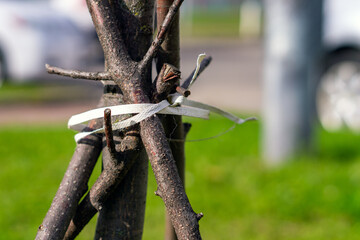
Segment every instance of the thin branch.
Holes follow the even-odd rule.
[[[157,53],[159,49],[165,38],[165,36],[170,26],[170,25],[184,0],[175,0],[169,9],[169,10],[160,28],[156,37],[145,55],[139,64],[139,69],[142,70],[148,65],[150,64],[152,59]]]
[[[177,86],[176,89],[177,92],[185,97],[187,97],[191,94],[190,90],[184,88],[179,86]]]
[[[116,162],[116,157],[117,151],[116,153],[115,145],[113,137],[112,125],[111,118],[111,111],[108,107],[104,112],[104,124],[106,141],[109,153],[110,153],[111,161]]]
[[[48,73],[50,74],[54,74],[62,76],[69,77],[76,79],[82,79],[99,81],[101,80],[105,81],[112,80],[112,78],[110,74],[106,72],[87,72],[75,70],[68,70],[57,67],[51,66],[47,63],[45,66]]]
[[[212,61],[212,57],[210,56],[208,57],[206,57],[201,63],[199,71],[194,81],[196,81],[198,77],[206,68],[211,62]],[[188,89],[190,84],[192,80],[193,74],[195,73],[195,69],[190,75],[183,83],[181,86],[182,87],[186,89]]]
[[[180,17],[178,12],[174,18],[161,46],[161,47],[156,56],[156,63],[157,71],[165,63],[169,63],[179,68],[180,66],[180,38],[179,40],[180,32],[179,21]],[[184,138],[184,133],[182,121],[182,116],[173,116],[169,115],[162,117],[162,123],[164,127],[166,136],[168,138],[177,138],[181,139]],[[184,142],[169,142],[170,147],[174,158],[179,175],[184,186],[185,183],[185,172],[184,168],[185,164],[185,159]],[[166,17],[169,12],[169,7],[173,4],[174,0],[157,0],[157,9],[156,13],[159,27],[157,31],[160,31]],[[169,216],[166,213],[165,236],[165,240],[172,240],[177,238]],[[177,86],[181,83],[177,80],[176,84]],[[175,92],[174,88],[171,93]]]

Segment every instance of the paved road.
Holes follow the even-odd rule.
[[[193,85],[192,92],[190,99],[199,100],[213,105],[240,112],[247,112],[254,113],[259,112],[261,103],[261,88],[262,66],[262,42],[250,42],[230,41],[228,42],[215,42],[205,43],[197,42],[191,45],[185,44],[181,51],[182,56],[181,67],[183,75],[187,77],[190,72],[194,69],[197,56],[197,54],[204,52],[213,57],[212,63],[200,77],[197,83]]]
[[[197,100],[230,110],[242,113],[256,113],[260,111],[261,100],[262,48],[261,42],[243,42],[233,40],[220,42],[214,41],[182,41],[181,57],[182,55],[181,65],[182,75],[184,79],[191,73],[195,66],[197,55],[204,52],[213,57],[211,65],[202,73],[197,82],[193,85],[190,99]],[[40,104],[35,105],[29,104],[18,104],[4,105],[0,103],[0,125],[22,123],[29,124],[43,122],[58,122],[65,123],[71,115],[90,109],[95,107],[102,92],[101,85],[88,84],[86,81],[79,80],[76,85],[79,90],[87,93],[83,96],[88,96],[82,101],[77,100],[72,102],[68,100],[72,98],[75,91],[69,91],[66,101],[61,101],[56,103]],[[70,88],[69,82],[74,80],[60,80]]]

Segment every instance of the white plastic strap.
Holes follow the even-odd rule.
[[[228,112],[222,110],[216,107],[199,102],[191,100],[189,100],[186,98],[177,93],[169,95],[173,100],[174,98],[173,102],[183,105],[196,108],[197,109],[207,110],[211,112],[216,113],[232,121],[237,124],[243,124],[243,123],[248,121],[257,120],[257,118],[253,117],[248,118],[244,119],[238,117]],[[181,103],[178,103],[179,99],[181,99]]]
[[[190,88],[197,76],[200,69],[201,63],[204,59],[207,56],[205,55],[207,54],[203,53],[198,55],[196,68],[191,81],[188,88]]]
[[[151,116],[157,113],[163,114],[180,115],[199,118],[208,119],[209,115],[209,111],[204,109],[184,107],[172,107],[166,99],[157,104],[138,104],[120,105],[109,107],[112,111],[112,115],[122,115],[126,114],[139,113],[129,118],[124,120],[113,124],[112,126],[113,130],[117,130],[125,128],[134,125]],[[94,119],[103,117],[104,111],[107,108],[98,108],[81,114],[75,115],[71,117],[68,123],[68,128],[78,131],[83,131],[87,126],[81,123]],[[90,132],[82,132],[75,135],[75,141],[78,142],[82,138],[94,133],[101,133],[105,132],[103,127]]]
[[[241,124],[247,121],[257,119],[255,118],[249,118],[245,119],[239,118],[227,112],[212,106],[198,102],[189,100],[177,93],[170,95],[168,100],[164,100],[156,104],[134,104],[111,106],[96,109],[72,116],[67,123],[69,128],[80,132],[75,137],[76,142],[89,135],[95,133],[103,133],[105,128],[100,128],[90,132],[82,132],[87,126],[83,123],[95,119],[102,118],[104,114],[104,110],[108,107],[111,111],[111,115],[114,116],[128,114],[137,114],[125,120],[113,124],[112,126],[113,130],[119,130],[134,125],[155,114],[162,114],[179,115],[199,118],[208,119],[210,111],[221,115],[227,118],[237,124]],[[202,61],[205,58],[206,54],[200,54],[197,59],[197,66],[189,87],[190,87],[197,75]]]
[[[105,109],[109,108],[111,111],[111,115],[116,116],[116,115],[135,114],[146,111],[148,108],[159,104],[129,104],[125,105],[119,105],[99,108],[87,111],[73,116],[69,119],[68,124],[68,128],[72,129],[79,132],[84,130],[88,126],[81,123],[87,122],[93,119],[103,118]],[[178,107],[167,106],[156,113],[160,114],[164,114],[177,115],[207,119],[209,118],[209,111],[197,108],[183,107],[180,106]]]

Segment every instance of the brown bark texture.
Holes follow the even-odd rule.
[[[103,139],[104,146],[103,151],[103,171],[101,175],[105,177],[99,181],[100,184],[94,188],[93,192],[90,191],[90,199],[95,207],[99,211],[99,215],[97,223],[95,239],[141,239],[144,221],[147,186],[148,168],[148,162],[139,137],[139,132],[136,127],[125,131],[120,135],[118,131],[114,131],[113,146],[108,145],[113,140]],[[107,106],[115,105],[118,100],[123,97],[115,97]],[[113,122],[123,118],[113,117]]]
[[[113,193],[117,191],[120,183],[127,174],[132,175],[128,173],[135,161],[139,161],[139,154],[142,148],[138,134],[137,134],[132,131],[133,135],[128,135],[124,137],[119,137],[124,133],[114,132],[115,137],[111,136],[112,140],[103,140],[103,142],[108,144],[108,146],[103,148],[103,158],[107,159],[104,164],[104,169],[88,193],[79,205],[75,214],[68,228],[64,239],[74,239],[97,212],[99,211],[106,210],[110,200],[108,200]],[[122,97],[117,86],[104,86],[107,91],[105,101],[106,106],[117,105],[122,103]],[[134,196],[138,199],[132,199],[137,206],[138,209],[143,209],[139,212],[137,216],[135,213],[133,217],[140,218],[139,221],[133,221],[141,225],[137,228],[142,230],[143,213],[145,208],[143,198],[138,195],[146,193],[146,185],[137,188],[137,194]],[[106,123],[104,128],[111,127],[111,118],[109,115],[108,119],[104,117]],[[117,222],[119,226],[121,226],[120,222],[125,220],[121,218],[113,218],[111,220]],[[146,158],[142,157],[146,165],[145,168],[147,174],[147,162]],[[147,180],[147,175],[143,177],[139,176],[142,181]],[[110,228],[103,228],[104,232],[108,233]],[[113,146],[109,147],[109,143],[113,143]],[[121,231],[127,235],[129,235],[126,231]],[[126,212],[126,208],[120,211]],[[119,148],[115,149],[116,144]],[[113,134],[110,128],[110,134]],[[121,236],[123,235],[117,234],[116,236]],[[138,201],[142,201],[140,205]],[[126,222],[130,222],[128,218]],[[134,222],[131,226],[135,226]]]
[[[141,147],[138,151],[138,158],[133,160],[135,167],[131,168],[123,178],[120,185],[119,183],[113,193],[100,210],[97,225],[95,239],[141,239],[145,214],[145,209],[147,185],[148,163],[145,152]],[[131,60],[135,62],[141,60],[149,47],[152,39],[153,9],[154,4],[153,1],[142,2],[129,0],[123,1],[111,1],[109,5],[115,18],[118,29],[122,29],[121,36],[124,45]],[[123,150],[127,149],[126,143],[130,147],[139,145],[140,137],[137,130],[137,134],[127,135],[126,132],[123,140],[120,136],[114,136],[115,142],[118,142],[117,146]],[[111,171],[115,168],[112,163],[112,158],[107,151],[103,151],[103,161],[104,171]],[[144,69],[143,81],[151,84],[151,68]],[[108,69],[110,71],[112,62],[107,60]],[[116,162],[120,162],[123,156],[118,155]],[[139,128],[135,126],[133,129]]]
[[[200,215],[194,212],[187,197],[164,129],[158,116],[154,115],[134,126],[125,130],[112,132],[110,120],[111,116],[110,110],[105,110],[105,137],[93,135],[81,140],[48,213],[39,229],[37,239],[63,239],[66,230],[65,239],[73,239],[96,212],[100,211],[95,239],[141,239],[144,217],[147,177],[147,163],[142,146],[144,146],[152,167],[158,186],[157,192],[164,202],[172,223],[179,239],[201,239],[198,222]],[[164,45],[164,52],[159,50],[166,37],[172,21],[176,16],[183,0],[175,0],[164,18],[155,38],[151,44],[154,0],[142,0],[87,0],[88,7],[104,52],[106,69],[104,73],[90,73],[56,68],[47,66],[49,72],[57,74],[95,80],[102,80],[108,78],[116,83],[118,87],[108,85],[104,88],[107,92],[102,99],[102,104],[108,106],[121,103],[144,103],[157,102],[167,94],[175,89],[184,94],[190,94],[178,86],[179,71],[170,64],[163,64],[166,75],[159,75],[156,83],[152,84],[151,77],[151,61],[158,53],[158,63],[173,61],[167,51],[175,51],[175,59],[179,60],[177,51]],[[103,146],[103,172],[87,195],[78,206],[78,202],[87,189],[87,181]],[[103,120],[91,121],[91,127],[100,127]],[[182,129],[181,118],[179,124],[175,124],[178,129]],[[178,61],[171,62],[178,66]],[[172,133],[177,130],[171,127]]]
[[[180,69],[180,58],[179,17],[179,13],[177,13],[172,22],[164,41],[161,46],[163,51],[161,51],[157,58],[157,70],[165,63],[171,64]],[[181,116],[176,116],[166,115],[162,117],[162,122],[168,139],[184,140],[184,131]],[[184,186],[185,184],[185,149],[184,151],[185,144],[181,141],[170,141],[170,147],[175,160],[178,172]],[[162,26],[173,0],[157,0],[157,22],[158,26]],[[165,240],[175,240],[177,238],[168,213],[166,213],[165,230]]]
[[[121,140],[120,149],[118,153],[115,148],[115,142],[111,139],[106,139],[107,147],[103,149],[105,156],[110,155],[112,161],[107,161],[109,164],[101,174],[86,196],[79,205],[65,235],[64,239],[70,240],[75,238],[96,213],[102,209],[109,196],[115,191],[124,194],[120,189],[116,190],[118,186],[139,155],[141,148],[140,140],[136,131],[126,131],[127,136]],[[155,93],[153,97],[153,102],[159,102],[165,98],[170,93],[179,77],[177,69],[170,65],[165,64],[157,79]],[[106,106],[122,103],[122,97],[120,89],[116,86],[112,85],[105,85],[105,100]],[[107,134],[108,128],[111,128],[111,122],[106,121],[111,119],[109,119],[105,118],[105,128],[106,136],[113,134],[111,130]],[[144,200],[141,198],[137,198],[134,202],[137,206],[139,201]],[[135,237],[126,231],[122,231],[127,236]],[[138,227],[138,231],[134,231],[139,236],[141,232]],[[141,201],[139,205],[140,207],[146,201]],[[125,225],[130,226],[128,220]],[[120,210],[124,213],[124,208]],[[134,215],[134,210],[130,212]],[[140,212],[137,216],[142,216]],[[138,221],[142,224],[142,219]],[[101,231],[105,231],[103,226]],[[130,227],[126,229],[130,232]],[[120,226],[124,226],[124,224],[119,224]],[[142,157],[147,160],[146,156]],[[140,224],[136,225],[140,228]],[[131,232],[135,229],[131,228]],[[124,234],[120,234],[118,235],[123,236]],[[141,191],[136,190],[140,193]]]
[[[157,51],[164,38],[166,32],[165,23],[169,25],[172,18],[166,18],[156,38],[143,58],[140,62],[135,62],[127,53],[125,44],[121,37],[123,29],[115,27],[116,17],[113,12],[109,11],[110,7],[107,1],[99,1],[87,0],[88,4],[100,41],[102,45],[109,70],[114,80],[120,87],[124,95],[124,99],[126,103],[149,103],[151,84],[146,80],[147,67],[150,67],[151,59]],[[177,235],[180,239],[201,239],[197,217],[192,208],[187,197],[176,167],[175,161],[173,157],[162,124],[156,115],[147,119],[140,123],[140,134],[151,164],[161,195],[176,231]],[[178,0],[169,11],[170,15],[175,15],[182,1]]]
[[[77,205],[82,196],[85,194],[88,188],[87,183],[100,153],[102,148],[101,136],[93,135],[85,138],[78,144],[73,155],[73,156],[51,205],[42,223],[39,227],[37,234],[36,239],[62,239],[71,219],[75,213]],[[95,120],[89,123],[89,128],[99,128],[102,124],[102,120]],[[104,106],[104,100],[102,97],[99,106]]]

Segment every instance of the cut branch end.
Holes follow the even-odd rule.
[[[179,86],[177,86],[176,89],[176,91],[180,94],[185,97],[187,97],[191,94],[190,90],[183,88]]]

